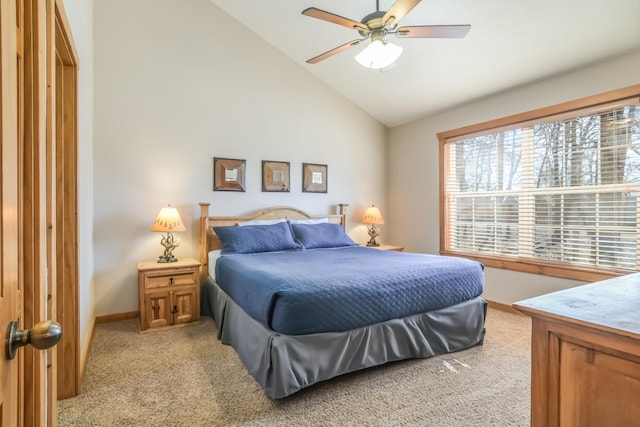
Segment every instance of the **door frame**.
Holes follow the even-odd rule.
[[[77,169],[78,59],[62,0],[20,0],[24,10],[23,29],[24,135],[22,153],[22,178],[25,188],[21,197],[21,231],[24,244],[23,255],[24,325],[29,327],[43,320],[53,319],[62,325],[62,338],[56,347],[45,352],[34,350],[31,346],[24,347],[24,406],[23,415],[24,425],[57,425],[56,399],[78,395],[80,386],[78,246]]]
[[[61,324],[63,332],[61,340],[57,346],[57,399],[72,397],[79,394],[81,377],[80,357],[79,308],[78,220],[78,64],[78,56],[64,8],[62,0],[48,0],[52,7],[48,7],[49,58],[47,75],[51,83],[48,109],[47,142],[50,164],[52,172],[50,186],[55,189],[49,194],[48,204],[52,207],[47,221],[58,237],[53,239],[50,249],[50,254],[55,270],[56,279],[51,285],[50,291],[56,294],[55,308],[57,321]]]
[[[20,202],[22,250],[23,312],[25,328],[30,328],[39,322],[50,319],[48,307],[56,297],[47,293],[47,261],[46,257],[47,237],[45,220],[45,189],[46,173],[43,169],[46,152],[46,104],[47,100],[46,79],[46,53],[45,48],[46,36],[42,22],[45,12],[45,4],[36,0],[22,0],[17,3],[19,12],[18,21],[21,32],[20,37],[22,41],[22,58],[20,70],[22,81],[22,89],[19,88],[19,96],[22,100],[19,115],[22,119],[21,171],[22,191]],[[49,372],[56,367],[50,363],[52,352],[35,350],[31,345],[23,348],[24,366],[24,425],[45,425],[51,394],[48,389],[56,384],[48,384]]]

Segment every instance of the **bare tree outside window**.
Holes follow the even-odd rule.
[[[446,166],[444,191],[446,246],[442,252],[489,256],[494,255],[550,263],[620,271],[639,271],[638,233],[640,174],[640,105],[637,98],[625,104],[579,112],[575,115],[564,113],[557,119],[547,117],[507,129],[444,142],[445,158],[450,160]]]

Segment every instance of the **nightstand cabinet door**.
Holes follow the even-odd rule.
[[[144,313],[141,314],[145,320],[145,329],[167,326],[172,324],[172,318],[170,296],[169,292],[161,292],[146,293],[144,297]]]
[[[173,263],[159,263],[152,261],[141,262],[137,263],[140,309],[140,331],[144,332],[182,325],[200,320],[199,297],[199,273],[200,263],[194,259],[186,258]]]
[[[171,292],[172,307],[173,315],[173,324],[188,323],[197,320],[196,318],[197,296],[194,288],[186,288]]]

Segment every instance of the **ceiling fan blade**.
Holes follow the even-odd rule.
[[[382,22],[385,23],[385,26],[390,26],[397,25],[398,22],[422,0],[397,0],[386,13],[382,19]]]
[[[359,22],[328,12],[312,7],[303,10],[301,14],[308,16],[318,19],[326,21],[332,23],[344,26],[351,29],[359,29],[368,30],[367,26]]]
[[[357,39],[335,48],[315,57],[305,61],[310,64],[315,64],[334,55],[344,51],[350,48],[359,44],[363,40]]]
[[[470,25],[436,25],[434,26],[408,26],[399,28],[395,32],[396,36],[402,38],[464,38],[470,29]]]

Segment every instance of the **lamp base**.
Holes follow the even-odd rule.
[[[366,246],[371,247],[375,247],[380,246],[380,244],[374,240],[376,239],[374,238],[371,239],[371,240],[367,242]]]
[[[172,255],[166,256],[162,255],[161,257],[160,255],[157,262],[160,263],[168,263],[177,262],[178,260],[177,258]]]
[[[368,233],[371,239],[367,242],[367,246],[377,247],[380,243],[376,242],[376,238],[381,235],[380,229],[375,224],[371,224],[368,228]]]
[[[177,262],[178,260],[172,253],[174,249],[180,245],[180,241],[176,240],[171,232],[166,233],[168,234],[162,236],[161,244],[165,249],[163,255],[159,256],[158,263],[168,263]]]

